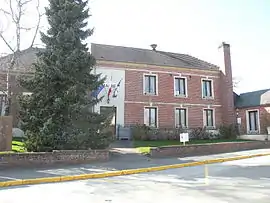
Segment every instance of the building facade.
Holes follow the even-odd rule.
[[[231,64],[230,45],[223,42],[220,48],[222,54],[223,64],[219,67],[189,55],[158,51],[156,45],[152,45],[152,49],[142,49],[109,45],[95,44],[91,44],[91,54],[96,58],[97,64],[93,72],[106,78],[105,83],[99,91],[97,96],[104,98],[94,109],[97,113],[109,108],[113,108],[116,113],[112,122],[116,127],[115,129],[116,135],[119,134],[119,127],[126,128],[136,124],[152,126],[158,128],[188,128],[205,127],[209,129],[216,129],[223,124],[227,125],[236,123],[238,121],[240,130],[242,134],[267,134],[266,130],[268,125],[264,118],[270,115],[270,89],[236,95],[233,91],[232,68]],[[10,87],[13,96],[12,107],[12,114],[14,118],[14,127],[16,127],[19,120],[18,115],[18,106],[15,95],[20,92],[25,92],[17,85],[16,78],[22,74],[33,74],[31,65],[36,59],[37,49],[29,49],[21,52],[17,64],[14,69],[10,71]],[[9,58],[7,57],[1,58],[0,81],[0,93],[1,99],[5,99],[5,95],[2,90],[6,90],[6,77]]]
[[[270,89],[261,90],[250,92],[244,93],[239,95],[235,94],[235,104],[237,119],[241,133],[243,136],[243,138],[254,138],[264,140],[269,138],[264,136],[269,134],[268,130],[270,126]],[[257,136],[261,134],[263,136]]]
[[[107,78],[106,83],[116,85],[121,79],[120,89],[117,97],[108,95],[110,84],[99,93],[105,98],[96,108],[97,111],[104,106],[112,106],[116,108],[116,125],[127,126],[138,124],[143,124],[157,128],[162,127],[171,128],[180,127],[185,128],[206,127],[210,129],[215,129],[222,124],[231,124],[236,122],[236,118],[234,106],[232,76],[230,53],[230,44],[222,43],[224,66],[224,70],[216,66],[191,56],[187,55],[152,50],[96,44],[92,44],[92,53],[97,61],[96,71]]]

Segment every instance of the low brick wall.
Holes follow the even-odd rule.
[[[234,152],[247,150],[260,149],[270,148],[270,141],[252,141],[248,142],[232,142],[209,144],[197,144],[182,146],[168,146],[151,148],[150,151],[150,156],[153,157],[171,157],[175,156],[180,157],[194,156],[205,155]]]
[[[109,160],[110,154],[108,150],[62,150],[64,151],[42,152],[19,153],[0,154],[0,168],[7,167],[26,167],[50,165],[59,164],[77,164],[90,163],[96,161],[105,161]]]

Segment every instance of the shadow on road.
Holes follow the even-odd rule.
[[[173,164],[190,162],[192,160],[182,160],[178,158],[158,159],[152,159],[143,155],[138,153],[132,146],[131,141],[119,141],[112,144],[111,148],[111,157],[110,161],[106,162],[98,162],[86,164],[74,165],[42,166],[34,168],[6,169],[0,169],[0,181],[6,181],[20,179],[26,179],[46,177],[50,177],[70,175],[75,175],[93,173],[98,173],[102,172],[119,170],[130,169],[142,168],[146,167],[150,167]]]
[[[5,181],[19,179],[25,179],[60,176],[85,174],[92,173],[97,173],[109,171],[140,168],[183,163],[201,160],[211,158],[216,158],[217,155],[200,157],[178,158],[154,159],[144,156],[138,153],[131,147],[130,143],[126,142],[124,144],[118,143],[113,143],[111,161],[100,163],[93,163],[76,165],[64,166],[42,167],[27,169],[6,169],[0,170],[0,182]],[[234,178],[245,178],[257,180],[264,178],[269,178],[270,176],[269,169],[267,172],[267,166],[239,166],[231,165],[227,167],[221,164],[214,164],[213,167],[215,168],[214,173],[212,171],[212,166],[209,165],[209,176],[214,176],[219,179],[224,178],[234,180]],[[145,176],[145,180],[147,180],[151,177],[155,176],[160,173],[168,177],[174,177],[182,181],[191,181],[190,186],[200,178],[204,178],[203,169],[204,166],[200,166],[201,168],[197,171],[199,167],[192,167],[180,169],[171,169],[173,170],[159,172],[146,174],[139,174]],[[171,173],[175,170],[178,170],[177,175]],[[231,155],[225,154],[217,156],[233,156]],[[137,177],[136,175],[134,176],[127,176],[130,177]],[[157,181],[154,178],[153,181]],[[26,185],[21,187],[27,187]]]

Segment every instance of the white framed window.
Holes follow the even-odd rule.
[[[157,107],[144,107],[144,123],[147,127],[148,126],[156,128],[158,127],[158,111]]]
[[[188,116],[187,109],[185,108],[176,108],[175,111],[175,124],[176,128],[187,128],[188,126]]]
[[[246,115],[247,131],[247,133],[259,133],[260,131],[260,125],[259,114],[259,110],[257,109],[253,109],[255,110],[247,110]]]
[[[202,98],[214,98],[213,87],[213,80],[211,79],[203,79],[201,80],[202,86]]]
[[[203,121],[204,127],[209,128],[215,128],[215,116],[214,109],[203,109]]]
[[[185,77],[181,77],[175,76],[174,79],[174,96],[181,97],[187,97],[187,78]]]
[[[157,89],[158,78],[157,75],[153,74],[144,74],[143,86],[144,94],[149,95],[149,94],[152,95],[157,95],[158,92]]]

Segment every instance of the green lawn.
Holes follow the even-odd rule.
[[[10,153],[19,152],[26,152],[26,148],[24,147],[24,143],[22,141],[14,140],[12,142],[12,151],[6,152],[0,152],[0,154]]]
[[[25,152],[26,150],[25,146],[24,148],[24,143],[21,141],[12,141],[12,151],[17,152]]]
[[[133,146],[140,152],[146,154],[150,152],[150,148],[153,147],[165,146],[180,145],[184,145],[177,140],[165,140],[147,141],[135,141],[137,140],[133,141]],[[186,145],[191,144],[197,144],[212,143],[229,142],[235,142],[248,141],[246,140],[226,139],[218,139],[216,140],[193,140],[187,143],[186,144]]]

